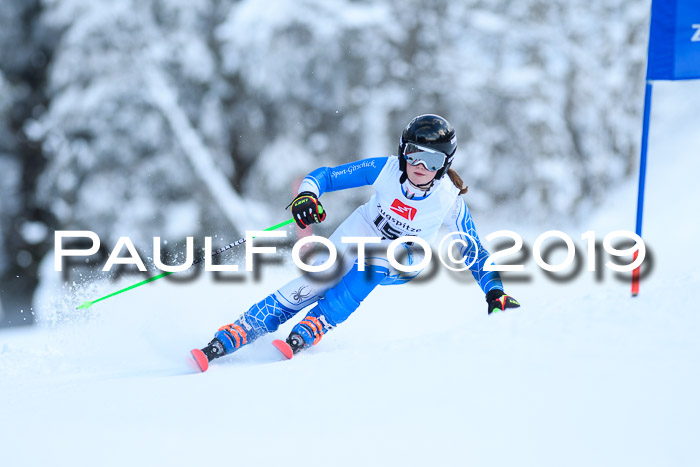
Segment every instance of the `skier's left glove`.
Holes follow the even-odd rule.
[[[499,289],[492,289],[486,294],[486,299],[488,306],[488,313],[489,315],[495,312],[504,311],[510,308],[516,308],[520,307],[519,302]]]
[[[295,199],[287,207],[287,208],[291,207],[293,217],[298,226],[303,229],[312,224],[322,222],[326,217],[326,213],[316,195],[312,192],[304,191],[306,192],[299,193]]]

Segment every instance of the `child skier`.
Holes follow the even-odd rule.
[[[397,157],[371,158],[333,168],[323,167],[311,172],[301,183],[297,196],[290,204],[294,219],[301,229],[322,221],[327,217],[319,200],[323,193],[373,184],[375,194],[343,221],[330,238],[338,250],[338,258],[343,258],[341,275],[334,281],[319,282],[308,274],[298,277],[254,305],[234,322],[220,328],[206,348],[191,351],[203,372],[213,359],[230,354],[263,335],[277,330],[279,326],[308,305],[316,304],[292,330],[285,343],[278,341],[278,346],[288,357],[319,342],[324,334],[347,319],[376,286],[406,283],[420,273],[401,273],[388,262],[385,249],[392,240],[407,235],[416,236],[431,242],[435,240],[442,224],[451,231],[469,234],[474,242],[464,235],[466,247],[461,248],[466,263],[485,294],[489,313],[519,307],[519,303],[504,292],[498,272],[485,272],[483,268],[489,254],[480,243],[470,212],[460,195],[467,192],[460,177],[450,168],[456,152],[456,136],[451,123],[437,115],[428,114],[414,117],[401,134]],[[339,242],[343,236],[381,237],[380,248],[364,259],[364,271],[360,271],[356,253],[348,249],[349,244]],[[409,264],[413,264],[422,247],[404,243]]]

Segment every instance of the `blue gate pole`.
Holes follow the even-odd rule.
[[[652,94],[652,81],[646,81],[644,111],[640,166],[638,189],[637,214],[636,219],[636,234],[641,237],[642,233],[642,225],[644,198],[647,157],[648,139]],[[633,271],[632,278],[632,288],[631,292],[633,297],[638,295],[639,291],[640,272],[641,264]],[[633,256],[636,261],[638,251]]]

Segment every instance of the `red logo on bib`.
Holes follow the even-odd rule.
[[[395,199],[392,204],[390,208],[393,212],[409,220],[413,220],[417,212],[416,208],[407,205],[403,203],[399,200]]]

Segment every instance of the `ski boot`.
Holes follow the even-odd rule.
[[[213,360],[222,356],[226,353],[223,345],[219,339],[215,338],[203,349],[193,349],[191,352],[192,356],[202,372],[207,371],[210,362]]]
[[[304,339],[301,335],[295,332],[291,332],[286,341],[286,342],[292,350],[293,354],[297,354],[302,350],[310,346],[310,344],[307,344]]]

